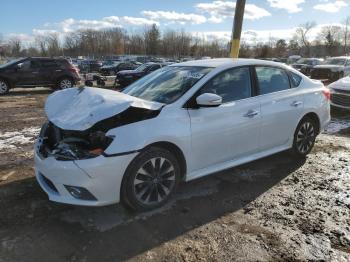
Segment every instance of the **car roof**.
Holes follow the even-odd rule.
[[[196,60],[168,65],[171,66],[190,66],[209,67],[218,68],[222,67],[233,66],[257,65],[262,65],[277,66],[285,68],[287,67],[282,63],[264,60],[254,59],[245,59],[237,58],[239,59],[229,58],[217,58],[219,59],[214,59]]]

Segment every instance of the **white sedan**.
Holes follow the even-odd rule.
[[[121,202],[135,210],[149,210],[163,205],[173,193],[181,181],[188,181],[286,150],[291,150],[296,156],[304,157],[312,150],[316,137],[330,120],[330,93],[321,82],[311,80],[290,67],[274,62],[246,59],[210,59],[174,64],[158,70],[132,84],[121,93],[113,91],[87,87],[83,88],[73,88],[56,92],[49,96],[45,108],[49,122],[44,125],[35,146],[35,169],[37,180],[52,201],[79,205],[98,206]]]
[[[338,81],[332,83],[327,87],[330,89],[331,93],[331,105],[336,108],[345,109],[346,109],[350,110],[350,78],[349,76],[338,80]]]

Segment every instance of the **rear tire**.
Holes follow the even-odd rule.
[[[6,81],[2,79],[0,79],[0,95],[5,95],[9,92],[10,86],[7,81]]]
[[[292,154],[297,157],[304,157],[310,153],[315,143],[316,137],[318,133],[318,126],[317,124],[312,118],[308,117],[304,117],[298,125],[294,135],[294,138],[292,150]]]
[[[123,179],[121,191],[121,199],[122,203],[132,210],[139,211],[146,211],[154,209],[164,205],[175,191],[180,181],[180,166],[178,161],[174,155],[167,150],[157,147],[152,147],[141,153],[132,161],[127,170]]]
[[[57,85],[57,89],[61,90],[73,87],[74,86],[74,82],[69,78],[63,78],[59,80]]]

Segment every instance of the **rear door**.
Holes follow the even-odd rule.
[[[61,75],[63,70],[62,69],[57,63],[54,59],[44,59],[40,61],[41,64],[40,69],[38,73],[39,79],[40,77],[41,84],[46,85],[48,85],[57,84],[53,81],[60,75]]]
[[[222,105],[215,107],[206,107],[189,109],[189,113],[191,121],[192,143],[192,171],[197,170],[243,157],[256,152],[257,151],[260,127],[260,106],[259,99],[254,96],[251,79],[251,72],[249,67],[242,67],[238,68],[233,68],[220,73],[207,82],[194,97],[193,100],[199,95],[205,93],[213,93],[222,97],[223,101]]]
[[[303,112],[303,96],[298,92],[297,88],[294,88],[287,72],[283,69],[275,67],[263,66],[256,66],[256,73],[259,96],[261,107],[262,122],[261,129],[260,150],[262,151],[285,145],[287,144],[290,138],[292,138],[298,122]]]

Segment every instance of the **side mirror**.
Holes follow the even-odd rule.
[[[216,107],[221,105],[222,103],[222,97],[218,95],[211,93],[205,93],[200,95],[196,98],[196,100],[197,104],[201,107]]]
[[[24,63],[20,63],[16,65],[15,68],[16,70],[20,70],[22,68],[23,64]]]

